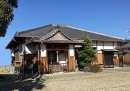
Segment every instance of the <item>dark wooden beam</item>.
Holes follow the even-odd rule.
[[[39,43],[38,52],[38,73],[40,76],[40,45]]]
[[[100,40],[92,39],[92,41],[102,41],[113,42],[113,41],[116,42],[127,42],[127,40]]]
[[[54,51],[63,50],[67,51],[69,49],[47,49],[47,51]]]
[[[36,38],[41,38],[38,36],[16,36],[19,37],[25,37]]]

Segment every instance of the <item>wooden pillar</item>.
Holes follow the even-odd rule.
[[[57,61],[59,64],[59,51],[56,51],[57,55]]]
[[[40,55],[41,61],[40,60],[41,63],[41,69],[43,73],[47,73],[48,71],[48,65],[47,54],[46,45],[45,44],[41,44],[41,51],[40,49],[41,53],[40,52],[41,57]]]
[[[40,76],[40,45],[39,43],[38,52],[38,73]]]
[[[25,67],[24,69],[25,65],[25,63],[26,57],[25,59],[26,51],[26,45],[24,43],[24,54],[23,52],[24,55],[22,63],[23,68],[22,71],[23,69],[22,74],[22,78],[24,78],[25,74]]]
[[[69,45],[68,56],[69,64],[68,62],[68,67],[70,72],[73,71],[75,71],[75,56],[74,49],[73,45]]]

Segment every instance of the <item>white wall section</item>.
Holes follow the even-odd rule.
[[[104,49],[114,49],[113,46],[114,48],[113,43],[113,42],[104,42]]]
[[[103,49],[103,45],[102,41],[98,41],[97,44],[97,50],[99,50]]]
[[[69,45],[69,56],[74,56],[74,49],[73,45]]]
[[[98,50],[97,53],[102,53],[102,51],[100,50]]]
[[[46,45],[45,44],[41,44],[41,57],[46,57]]]

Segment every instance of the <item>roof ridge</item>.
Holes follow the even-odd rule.
[[[44,40],[50,37],[58,31],[58,29],[53,28],[50,32],[40,38],[42,39],[40,40]]]
[[[74,27],[67,25],[69,26],[64,26],[67,27],[80,30],[83,31],[92,33],[101,35],[110,37],[120,39],[125,40],[127,39],[122,38],[109,35],[96,32],[95,32],[88,30],[83,29]]]
[[[70,25],[57,24],[50,24],[53,26],[57,26],[57,25],[62,27],[66,27]]]
[[[51,37],[55,34],[60,31],[64,36],[71,40],[72,40],[72,39],[65,35],[60,29],[61,28],[55,28],[57,27],[53,28],[50,32],[45,35],[41,37],[41,40],[43,40],[47,39]]]

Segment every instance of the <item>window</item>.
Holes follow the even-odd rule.
[[[93,50],[97,50],[97,47],[93,47]]]

